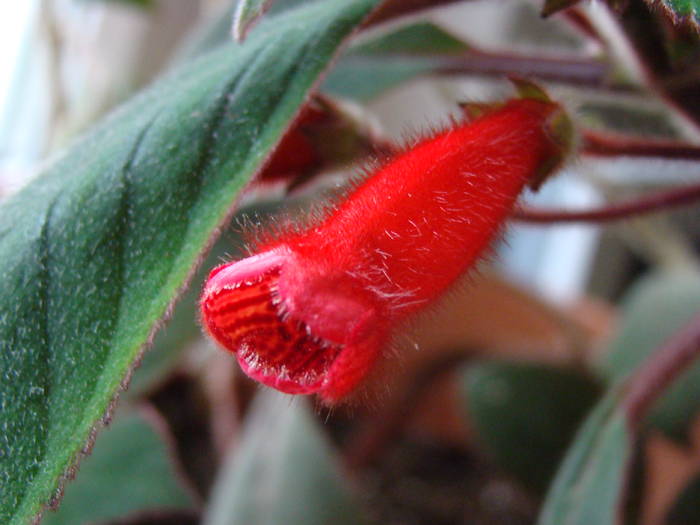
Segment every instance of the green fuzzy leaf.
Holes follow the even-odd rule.
[[[577,372],[535,364],[515,363],[487,363],[470,367],[466,370],[462,384],[470,419],[474,424],[479,439],[501,467],[514,475],[527,486],[541,492],[546,489],[565,451],[579,425],[600,394],[598,385],[589,378]]]
[[[178,300],[171,318],[163,329],[158,332],[151,347],[136,370],[126,395],[130,399],[147,394],[160,382],[164,381],[170,372],[175,368],[187,346],[203,335],[199,320],[199,311],[198,306],[203,284],[212,268],[231,258],[241,244],[242,240],[226,232],[217,242],[192,279],[190,287]]]
[[[240,209],[231,221],[231,225],[218,240],[192,279],[189,287],[178,300],[171,318],[163,329],[158,332],[151,347],[134,373],[129,389],[125,394],[130,399],[146,395],[172,372],[178,363],[187,345],[202,337],[202,330],[199,321],[199,300],[204,282],[212,269],[226,261],[240,256],[244,242],[236,225],[244,223],[249,216],[269,216],[281,211],[282,206],[287,210],[291,204],[288,198],[282,203],[272,203],[258,204]]]
[[[115,519],[134,513],[157,509],[193,509],[195,505],[190,495],[180,484],[164,440],[144,417],[148,412],[141,413],[132,411],[117,416],[95,446],[91,456],[84,460],[80,468],[80,476],[68,487],[58,513],[46,513],[42,525],[73,525]]]
[[[343,40],[379,0],[325,0],[309,3],[262,22],[243,45],[230,44],[212,52],[168,77],[116,113],[0,208],[0,487],[0,522],[15,525],[27,524],[54,495],[64,474],[77,461],[96,424],[105,413],[141,350],[218,227],[229,214],[237,194],[278,140]]]
[[[700,274],[693,273],[651,275],[639,281],[624,298],[622,305],[624,313],[619,331],[611,342],[599,366],[601,373],[611,384],[615,384],[634,370],[668,338],[682,328],[700,309]],[[700,407],[700,362],[691,367],[681,375],[655,404],[649,416],[649,421],[668,435],[678,440],[684,440],[687,427]]]
[[[556,476],[547,496],[537,523],[539,525],[616,525],[618,512],[625,492],[624,482],[626,473],[633,455],[632,442],[622,410],[616,408],[617,396],[612,392],[600,402],[587,419],[577,436]]]
[[[248,418],[248,425],[242,441],[229,457],[215,486],[210,507],[203,525],[270,525],[275,524],[296,525],[359,525],[365,522],[360,511],[349,496],[344,479],[334,461],[333,451],[318,427],[304,401],[286,396],[267,390],[260,394]]]

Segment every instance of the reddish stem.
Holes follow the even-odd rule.
[[[583,153],[596,156],[620,156],[661,157],[666,159],[691,160],[700,160],[700,147],[690,144],[672,141],[649,140],[614,136],[588,131],[583,131]]]
[[[471,50],[456,57],[442,56],[435,59],[434,72],[443,74],[452,75],[478,74],[482,75],[497,76],[517,74],[525,77],[558,82],[597,87],[608,85],[609,69],[608,65],[603,62],[597,60],[574,58],[532,57],[509,53],[494,53],[475,50]]]
[[[630,381],[624,403],[625,412],[629,423],[632,428],[638,427],[653,404],[657,399],[672,383],[683,372],[700,356],[700,313],[697,313],[685,327],[671,338],[650,356]]]
[[[573,7],[567,9],[562,12],[562,17],[583,35],[600,44],[604,44],[597,30],[586,15],[579,8]]]
[[[454,3],[461,0],[387,0],[378,7],[363,24],[364,28],[391,20],[398,17],[413,14],[419,11],[433,8]]]
[[[675,189],[644,196],[632,201],[625,202],[588,210],[574,211],[559,209],[540,209],[528,207],[523,207],[513,212],[512,218],[524,222],[544,224],[555,223],[590,222],[607,222],[644,214],[676,206],[688,204],[700,199],[700,184],[694,184]]]
[[[581,0],[549,0],[544,2],[544,5],[541,12],[542,17],[546,18],[560,11],[564,11],[565,12],[569,9]]]

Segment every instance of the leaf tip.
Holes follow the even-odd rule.
[[[239,0],[236,6],[232,20],[231,35],[234,41],[241,44],[245,40],[249,32],[263,15],[268,11],[272,4],[272,0],[259,0],[251,5],[250,0]]]

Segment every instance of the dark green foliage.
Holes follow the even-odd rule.
[[[243,45],[228,44],[168,77],[115,113],[19,193],[5,203],[0,211],[0,302],[0,398],[2,405],[0,424],[0,522],[24,525],[53,496],[62,475],[78,458],[96,423],[108,408],[138,354],[216,231],[230,213],[236,196],[278,139],[342,40],[375,4],[373,0],[313,2],[262,23]]]

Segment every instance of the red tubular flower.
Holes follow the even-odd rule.
[[[414,146],[383,165],[359,185],[323,219],[301,232],[290,232],[258,248],[256,255],[214,268],[205,287],[201,302],[203,323],[216,342],[235,353],[244,372],[260,382],[288,393],[318,393],[326,403],[337,402],[360,382],[390,340],[395,325],[429,305],[465,273],[498,232],[525,184],[538,185],[562,160],[571,143],[568,121],[562,109],[531,85],[519,86],[528,98],[515,99],[491,109],[470,123],[456,125]]]
[[[360,121],[354,109],[345,104],[340,104],[326,97],[317,94],[304,108],[291,127],[280,142],[262,171],[256,177],[254,186],[286,182],[289,188],[301,183],[321,170],[336,167],[347,164],[359,156],[365,157],[374,154],[387,154],[394,151],[393,144],[389,144],[378,135],[371,125]]]
[[[319,166],[323,160],[320,154],[310,138],[305,132],[307,128],[319,125],[332,118],[314,104],[309,104],[300,115],[294,127],[290,130],[279,144],[274,154],[257,178],[258,181],[272,181],[296,177]]]

